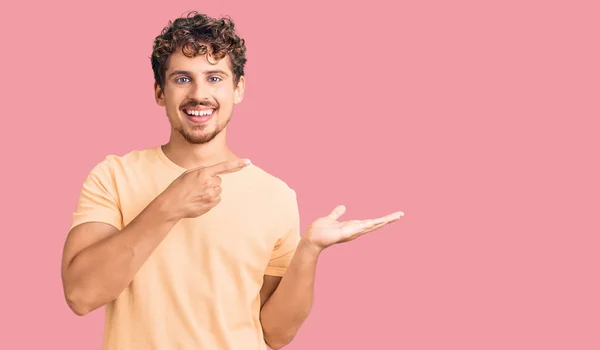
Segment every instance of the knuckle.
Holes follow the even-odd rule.
[[[206,168],[203,168],[199,170],[197,174],[198,174],[199,177],[204,178],[208,176],[208,172]]]
[[[210,201],[214,200],[215,197],[219,196],[222,190],[220,186],[208,186],[202,196],[202,200],[206,202],[210,202]]]
[[[212,180],[212,186],[215,187],[220,187],[222,183],[221,179],[219,178]]]
[[[200,179],[200,183],[205,186],[210,186],[213,180],[212,180],[210,176],[202,176]]]

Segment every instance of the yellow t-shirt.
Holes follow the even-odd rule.
[[[299,217],[296,194],[287,184],[252,164],[239,171],[222,175],[222,202],[199,218],[180,220],[144,264],[131,283],[115,300],[106,305],[106,317],[103,349],[118,350],[193,350],[261,350],[266,348],[259,319],[260,291],[264,275],[283,276],[300,239]],[[84,183],[73,219],[72,227],[85,222],[96,221],[107,223],[121,230],[177,177],[185,170],[168,159],[159,147],[133,151],[123,156],[109,156],[94,167]]]

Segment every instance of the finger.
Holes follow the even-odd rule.
[[[210,202],[213,206],[217,206],[216,205],[221,202],[221,197],[219,196],[215,197],[213,197]]]
[[[404,214],[404,213],[400,211],[390,214],[375,219],[367,220],[367,221],[371,222],[374,224],[387,223],[398,220],[400,218],[405,215]]]
[[[341,229],[343,236],[351,236],[355,235],[368,228],[373,226],[372,220],[365,220],[361,221],[357,220],[350,220],[352,221],[347,221],[342,225]]]
[[[355,220],[346,222],[342,228],[343,235],[349,235],[360,234],[372,231],[389,224],[399,219],[403,215],[398,213],[394,213],[380,218],[375,219],[361,220],[362,221]]]
[[[238,159],[236,160],[226,161],[210,166],[201,169],[210,175],[224,174],[238,171],[252,163],[249,159]]]
[[[352,229],[362,229],[374,226],[383,223],[389,223],[397,220],[402,217],[405,213],[398,211],[388,215],[373,219],[357,220],[345,221],[344,225],[349,227]]]
[[[215,198],[220,196],[222,192],[222,190],[221,186],[215,186],[213,187],[207,187],[198,197],[201,201],[208,202],[212,201]]]
[[[383,223],[377,224],[370,227],[366,228],[361,231],[359,235],[361,235],[374,231],[387,225],[391,223],[392,222],[385,222]]]
[[[222,183],[222,179],[218,176],[213,176],[209,178],[206,183],[206,187],[216,187],[221,185]]]
[[[333,209],[333,210],[327,217],[333,220],[336,220],[344,214],[346,210],[346,207],[343,205],[338,205],[338,206]]]
[[[380,224],[374,225],[372,226],[355,229],[355,231],[350,235],[349,240],[353,240],[369,232],[374,231],[390,223],[382,223]]]
[[[214,197],[219,197],[221,195],[222,191],[222,190],[221,186],[217,185],[218,186],[213,187],[211,192]]]

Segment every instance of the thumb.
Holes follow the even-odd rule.
[[[346,207],[343,205],[338,205],[327,217],[333,220],[336,220],[344,214],[346,210]]]

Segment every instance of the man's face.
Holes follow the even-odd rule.
[[[170,58],[165,76],[164,91],[155,83],[156,100],[159,105],[164,106],[173,130],[178,133],[188,142],[192,144],[200,144],[209,142],[227,126],[232,114],[234,105],[242,101],[244,90],[244,77],[240,77],[238,84],[234,85],[233,74],[230,67],[230,60],[228,55],[215,64],[216,59],[211,56],[208,63],[205,55],[188,58],[178,49]]]

